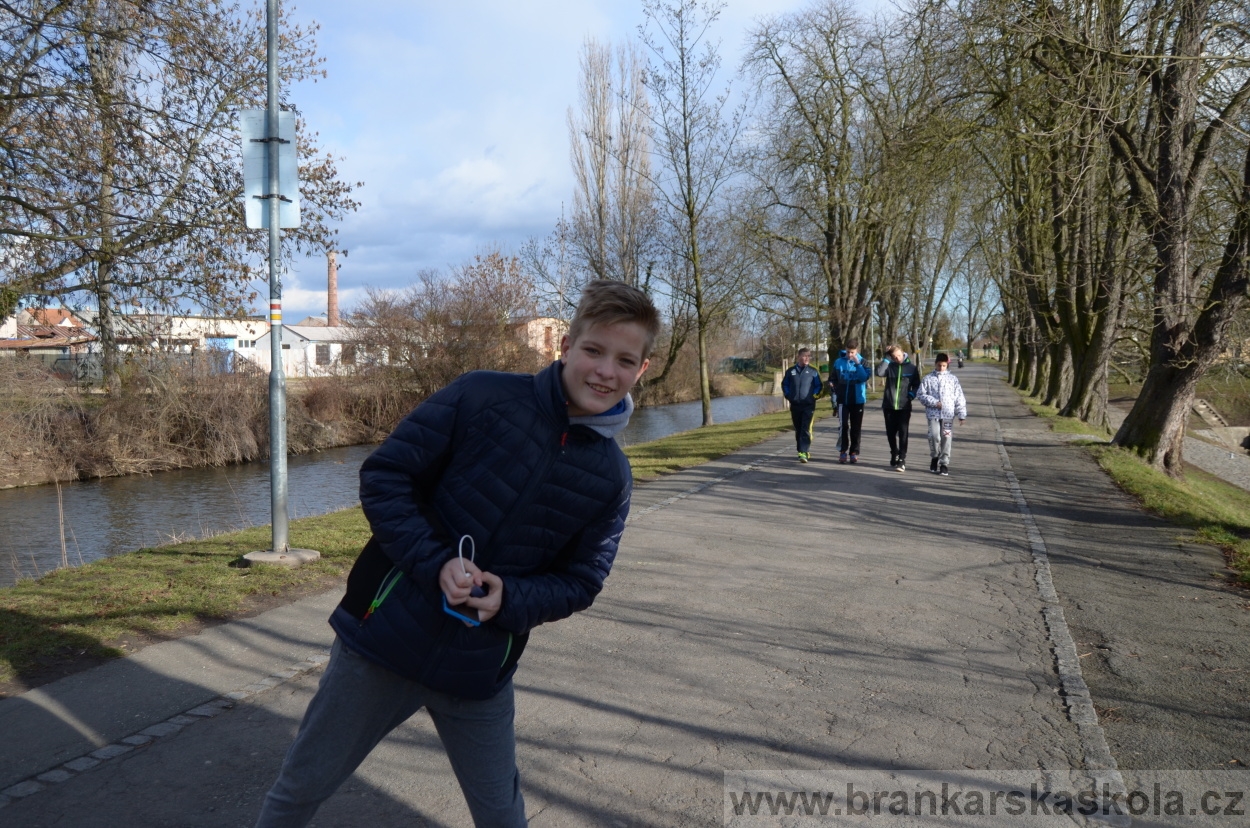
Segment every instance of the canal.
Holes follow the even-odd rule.
[[[61,515],[64,521],[65,559],[72,565],[152,546],[202,537],[270,522],[269,470],[266,462],[218,468],[199,468],[60,484],[60,497],[54,485],[0,490],[0,587],[53,570],[62,564]],[[351,507],[358,502],[358,469],[374,446],[354,446],[291,457],[288,461],[290,518],[295,519]],[[618,440],[625,446],[646,442],[700,426],[701,403],[693,402],[638,409]],[[782,408],[780,397],[742,396],[713,399],[714,421],[731,422]]]

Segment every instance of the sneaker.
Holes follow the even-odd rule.
[[[798,452],[798,461],[801,463],[808,463],[808,455],[802,452]]]
[[[894,469],[898,472],[905,472],[906,468],[904,463],[900,462]]]
[[[931,458],[930,471],[934,473],[938,473],[938,458]]]
[[[849,454],[849,462],[853,464],[857,463],[859,457],[854,453]]]
[[[890,464],[891,468],[896,468],[899,464],[899,459],[895,456],[891,456]]]
[[[942,476],[949,476],[949,471],[947,465],[941,465],[939,469],[939,474]]]
[[[841,452],[839,456],[839,464],[846,464],[848,461],[848,456],[846,452]]]

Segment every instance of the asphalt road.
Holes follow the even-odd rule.
[[[1143,514],[1111,485],[1084,451],[1051,435],[988,366],[961,370],[971,418],[956,431],[950,478],[928,474],[922,415],[915,416],[909,472],[892,472],[878,412],[865,414],[865,449],[857,466],[837,465],[832,421],[819,423],[810,465],[795,463],[792,435],[639,488],[616,568],[593,609],[535,632],[517,677],[519,758],[530,823],[535,826],[668,826],[808,824],[784,817],[733,815],[727,793],[744,778],[779,774],[840,791],[848,779],[868,787],[916,768],[1001,781],[1014,774],[1083,774],[1131,786],[1157,769],[1223,770],[1220,785],[1241,784],[1250,743],[1250,595],[1229,586],[1218,552],[1178,540],[1183,533]],[[314,688],[331,637],[325,619],[338,596],[330,593],[175,642],[154,645],[127,659],[0,703],[0,826],[250,826]],[[391,735],[317,816],[317,826],[465,826],[469,817],[428,719],[420,714]],[[1149,815],[1134,824],[1192,824]],[[1001,824],[962,816],[950,824]],[[1072,824],[1067,815],[1036,824]]]

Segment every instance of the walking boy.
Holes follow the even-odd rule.
[[[859,355],[857,339],[847,340],[846,347],[831,369],[831,381],[837,389],[837,398],[835,402],[840,412],[840,463],[857,463],[860,450],[860,439],[864,407],[866,402],[866,383],[871,375],[871,370]],[[836,375],[836,384],[832,381]]]
[[[930,471],[948,477],[954,422],[956,418],[961,425],[967,418],[966,401],[959,379],[948,371],[949,357],[944,353],[938,353],[935,359],[935,370],[923,378],[916,398],[925,406],[931,457]]]
[[[908,446],[909,424],[912,408],[912,402],[920,385],[919,372],[899,345],[893,344],[886,347],[885,356],[876,369],[876,374],[885,378],[882,406],[891,457],[891,467],[900,472],[904,472]]]
[[[804,348],[799,350],[796,359],[796,365],[787,371],[782,381],[782,394],[790,403],[790,410],[795,431],[799,463],[809,462],[816,401],[822,392],[822,384],[818,371],[810,366],[811,350]]]
[[[364,463],[361,470],[361,505],[374,533],[349,574],[345,596],[329,620],[337,635],[326,670],[256,825],[301,827],[390,731],[425,706],[439,734],[476,825],[509,828],[527,824],[515,757],[513,674],[533,628],[589,607],[612,567],[630,504],[631,468],[612,436],[625,426],[633,407],[628,391],[644,373],[658,327],[658,314],[645,293],[619,282],[594,281],[585,288],[558,361],[534,376],[480,371],[465,374],[418,406]]]

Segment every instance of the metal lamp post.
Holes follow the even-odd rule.
[[[283,118],[279,108],[278,43],[279,0],[266,0],[266,109],[264,113],[264,138],[250,138],[244,133],[245,175],[247,179],[247,150],[249,141],[263,144],[265,177],[263,194],[253,196],[263,201],[269,235],[268,270],[270,293],[270,339],[269,416],[272,547],[267,551],[249,553],[243,557],[250,562],[276,563],[292,567],[319,558],[319,553],[313,550],[291,548],[289,542],[285,373],[282,359],[281,268],[281,232],[284,202],[295,207],[287,218],[288,226],[298,226],[296,161],[295,157],[293,118]],[[289,128],[290,138],[282,137]]]

